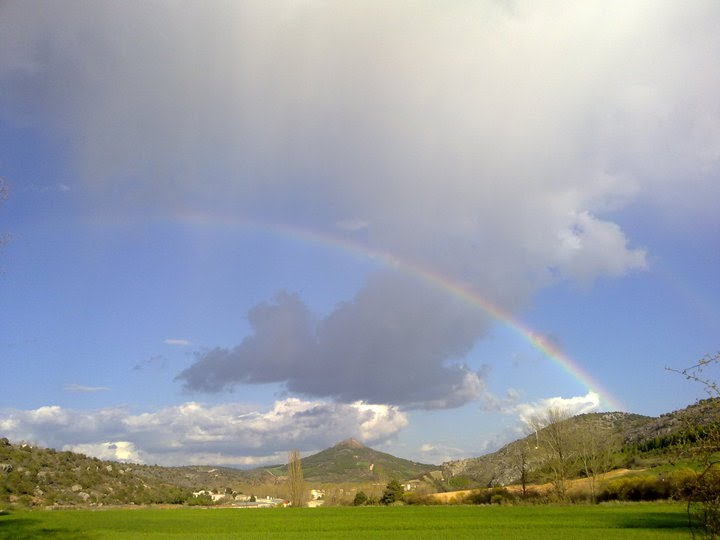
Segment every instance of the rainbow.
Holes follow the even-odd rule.
[[[466,285],[408,259],[389,252],[369,247],[352,239],[309,228],[252,219],[191,213],[186,212],[175,217],[183,223],[195,225],[233,227],[267,232],[283,237],[288,237],[312,244],[318,244],[376,261],[408,273],[479,309],[514,332],[521,339],[561,368],[590,391],[597,392],[606,408],[613,411],[622,411],[626,410],[622,403],[596,381],[575,361],[542,336],[515,318],[508,312],[497,306]]]

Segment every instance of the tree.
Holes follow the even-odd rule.
[[[397,480],[393,479],[387,485],[384,491],[380,501],[382,504],[387,505],[391,504],[395,502],[399,502],[403,500],[404,490],[401,484]]]
[[[368,500],[368,498],[366,494],[362,491],[358,491],[355,496],[353,501],[353,505],[356,506],[361,506],[366,504]]]
[[[290,496],[290,502],[293,507],[301,507],[305,506],[305,490],[301,460],[299,450],[295,449],[289,453],[288,480]]]
[[[572,446],[572,436],[569,423],[567,421],[570,417],[569,412],[558,407],[551,407],[544,413],[533,417],[529,422],[529,426],[535,431],[538,450],[545,452],[544,465],[551,472],[551,480],[555,494],[559,500],[565,500],[567,496],[567,481],[570,475],[575,459]]]
[[[518,473],[522,491],[522,497],[525,498],[527,494],[527,485],[529,478],[529,449],[527,444],[521,443],[517,449],[513,454],[514,462],[516,469]]]
[[[578,439],[577,455],[583,471],[590,484],[590,496],[593,503],[597,498],[597,477],[609,471],[613,465],[613,457],[615,448],[620,446],[616,432],[612,433],[605,429],[600,429],[600,425],[586,424],[580,431]],[[602,417],[598,421],[602,421]]]
[[[720,368],[720,351],[714,355],[707,355],[691,366],[683,369],[665,368],[682,375],[687,379],[700,384],[711,399],[701,403],[705,412],[699,412],[697,417],[688,419],[686,430],[688,434],[687,440],[681,443],[683,453],[693,455],[699,459],[701,468],[694,478],[680,490],[679,496],[686,500],[689,524],[694,538],[697,533],[711,539],[720,538],[720,421],[720,382],[716,371]]]

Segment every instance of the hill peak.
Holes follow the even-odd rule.
[[[365,448],[365,445],[353,438],[349,438],[339,442],[334,446],[341,447],[358,449]]]

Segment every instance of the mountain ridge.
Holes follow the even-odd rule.
[[[625,448],[661,447],[668,444],[691,426],[720,422],[720,398],[701,400],[686,407],[655,417],[623,412],[588,413],[572,417],[562,421],[568,424],[570,430],[575,432],[590,431],[601,434],[608,441],[612,440],[614,450],[618,452]],[[523,437],[509,443],[494,452],[475,457],[449,461],[442,464],[443,475],[446,480],[455,477],[465,477],[478,485],[486,486],[505,485],[519,482],[520,473],[517,467],[517,458],[522,448],[533,449],[537,446],[537,434],[533,432]],[[532,469],[540,465],[540,458],[531,451],[526,453],[528,469]]]
[[[26,444],[13,444],[5,438],[0,438],[0,483],[5,487],[0,493],[0,503],[31,505],[74,505],[192,503],[192,492],[200,489],[243,490],[247,493],[274,490],[279,493],[286,487],[287,464],[244,470],[206,465],[167,467],[105,461],[71,452],[33,447]],[[515,484],[518,478],[517,457],[519,448],[529,449],[527,464],[529,469],[540,468],[541,455],[531,453],[542,433],[541,429],[537,435],[533,432],[506,445],[494,452],[477,457],[445,462],[441,466],[416,462],[372,449],[355,439],[345,439],[326,449],[301,459],[307,484],[368,483],[380,486],[393,479],[401,481],[420,479],[436,490],[452,489],[454,480],[467,479],[473,487]],[[569,430],[599,434],[616,445],[617,455],[635,467],[643,466],[636,456],[650,456],[657,462],[668,461],[665,453],[694,427],[720,423],[720,398],[702,400],[685,408],[655,417],[620,412],[584,414],[564,420]]]

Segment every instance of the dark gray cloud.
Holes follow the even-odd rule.
[[[484,388],[481,375],[462,362],[464,358],[485,329],[488,321],[485,315],[475,308],[409,276],[394,272],[386,272],[373,277],[351,301],[342,303],[329,315],[316,322],[299,297],[285,292],[278,294],[272,303],[263,303],[251,309],[247,317],[254,332],[233,349],[218,348],[199,353],[195,363],[178,376],[188,390],[217,391],[231,388],[239,383],[284,383],[289,391],[311,396],[330,397],[343,402],[389,403],[412,408],[446,408],[460,406],[478,397]]]
[[[299,378],[314,356],[316,348],[313,317],[298,296],[285,292],[278,292],[273,301],[260,304],[250,310],[247,317],[254,334],[245,338],[240,345],[232,349],[217,348],[198,353],[195,363],[177,377],[185,382],[186,388],[211,392],[223,390],[240,382],[249,383],[267,383]]]

